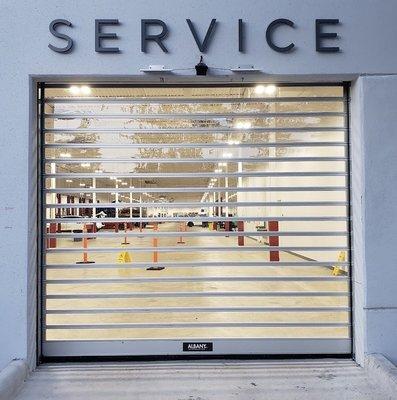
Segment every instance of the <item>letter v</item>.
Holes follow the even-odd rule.
[[[187,22],[191,32],[200,51],[200,52],[205,53],[208,47],[210,38],[214,30],[216,23],[216,19],[212,19],[204,39],[202,43],[199,37],[193,24],[190,19],[186,19]]]

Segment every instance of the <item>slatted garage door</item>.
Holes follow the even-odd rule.
[[[42,242],[43,352],[44,356],[211,354],[284,354],[349,353],[351,349],[350,303],[347,99],[343,86],[260,85],[256,86],[145,87],[127,86],[43,85],[40,96],[42,187]]]

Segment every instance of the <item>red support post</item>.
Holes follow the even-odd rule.
[[[244,221],[237,221],[237,227],[238,231],[243,232],[244,232]],[[244,236],[238,236],[238,246],[244,246]]]
[[[276,232],[279,230],[279,226],[278,221],[269,221],[268,224],[268,231],[271,232]],[[269,246],[279,246],[279,236],[269,236]],[[270,261],[280,261],[279,253],[278,249],[277,251],[269,251]]]

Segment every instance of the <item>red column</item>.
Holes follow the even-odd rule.
[[[47,241],[47,248],[56,248],[56,239],[55,237],[53,238],[48,238]],[[57,224],[55,223],[50,223],[49,226],[49,228],[47,228],[47,233],[56,233],[57,231]]]
[[[279,229],[278,225],[278,221],[269,221],[268,224],[268,231],[271,232],[277,232]],[[279,246],[279,236],[269,236],[269,246]],[[279,251],[275,251],[270,251],[270,261],[280,261],[279,255]]]
[[[237,227],[238,231],[244,232],[244,221],[238,221],[237,223]],[[238,246],[244,246],[244,236],[238,236]]]

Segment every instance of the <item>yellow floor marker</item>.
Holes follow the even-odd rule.
[[[128,263],[132,261],[129,252],[125,252],[127,251],[120,253],[117,259],[117,263]]]
[[[333,269],[332,273],[335,277],[336,276],[343,274],[345,271],[344,271],[338,266],[333,266]],[[338,258],[338,262],[346,262],[346,253],[345,251],[341,251],[339,254]]]

